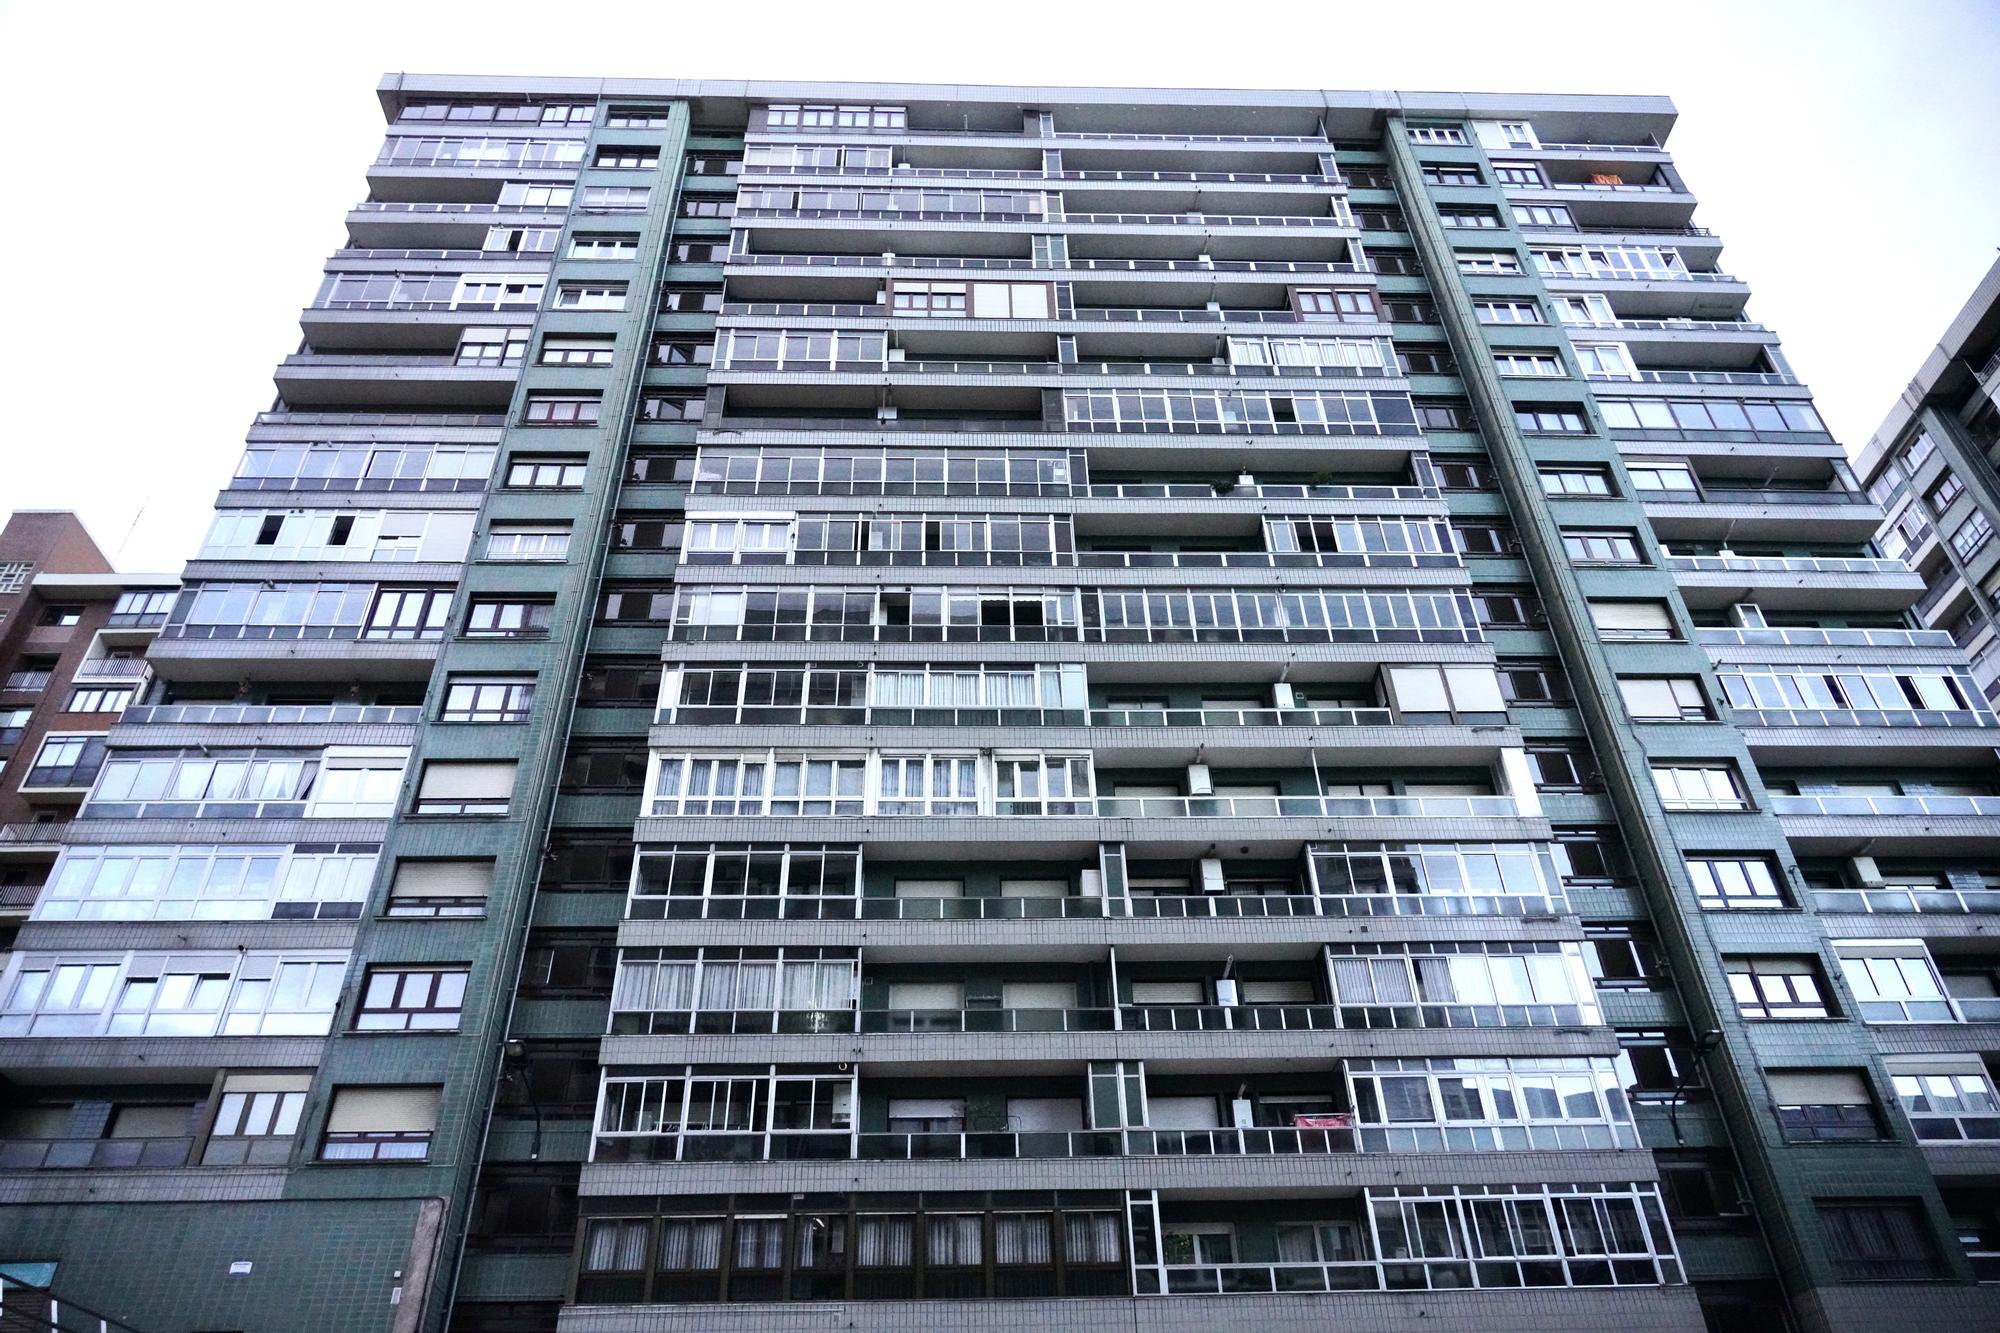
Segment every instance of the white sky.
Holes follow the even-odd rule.
[[[299,343],[298,320],[383,134],[373,85],[386,72],[1669,94],[1682,115],[1669,147],[1702,204],[1696,219],[1728,242],[1722,266],[1752,282],[1751,316],[1773,326],[1843,442],[1862,445],[1991,261],[2000,236],[2000,4],[1992,0],[1762,0],[1503,4],[1426,0],[1206,3],[1046,0],[1018,7],[972,3],[545,0],[541,3],[141,4],[0,0],[0,83],[14,147],[0,224],[0,366],[10,387],[0,432],[0,508],[76,508],[122,569],[176,571],[197,545],[253,415],[271,402],[273,365]]]

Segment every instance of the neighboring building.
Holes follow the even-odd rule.
[[[7,933],[33,903],[57,855],[64,830],[94,779],[105,754],[105,736],[145,684],[144,650],[172,606],[178,581],[174,576],[117,575],[76,516],[68,511],[17,511],[0,531],[0,932]]]
[[[0,1267],[138,1328],[505,1333],[944,1328],[1738,1330],[2000,1327],[1996,988],[2000,735],[1949,638],[1914,621],[1921,580],[1872,545],[1882,512],[1859,488],[1663,147],[1675,114],[1663,98],[396,77],[379,89],[390,133],[202,550],[0,986],[0,1065],[13,1099],[0,1148]]]
[[[1976,677],[1988,701],[2000,700],[2000,642],[1996,636],[1995,609],[2000,600],[2000,544],[1993,540],[2000,518],[2000,334],[2000,261],[1995,261],[1860,455],[1859,468],[1872,498],[1888,512],[1878,539],[1884,552],[1907,559],[1926,584],[1916,609],[1922,623],[1944,630],[1970,655]]]

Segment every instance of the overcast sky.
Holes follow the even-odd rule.
[[[1239,4],[1046,0],[1015,7],[958,3],[563,3],[133,4],[0,2],[0,94],[11,104],[12,198],[0,218],[0,364],[13,387],[0,429],[0,508],[76,508],[122,569],[177,571],[206,530],[213,494],[232,472],[251,416],[271,403],[273,365],[299,343],[298,321],[383,135],[374,86],[383,72],[1669,94],[1681,113],[1669,147],[1702,204],[1695,220],[1726,238],[1723,267],[1753,284],[1752,316],[1776,328],[1834,430],[1852,448],[1866,441],[2000,245],[2000,4],[1992,0],[1785,0],[1572,5],[1325,0]]]

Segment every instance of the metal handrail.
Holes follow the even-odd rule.
[[[1949,633],[1943,630],[1890,628],[1751,627],[1697,628],[1696,639],[1700,644],[1757,646],[1852,646],[1906,648],[1949,648],[1955,646]]]
[[[2000,796],[1909,795],[1771,794],[1772,811],[1779,815],[1882,815],[1991,816],[2000,815]]]
[[[421,706],[208,704],[132,705],[121,714],[120,725],[353,725],[414,726],[423,720]]]
[[[1668,568],[1689,572],[1793,572],[1915,575],[1903,561],[1885,558],[1712,555],[1668,555]]]

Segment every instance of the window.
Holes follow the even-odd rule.
[[[1545,465],[1538,468],[1538,476],[1543,493],[1552,498],[1589,497],[1605,497],[1613,494],[1608,469],[1597,465],[1579,465],[1573,466]]]
[[[1461,250],[1456,253],[1457,266],[1462,274],[1473,275],[1517,275],[1523,272],[1520,256],[1512,251],[1492,250]]]
[[[1516,225],[1524,229],[1546,229],[1575,230],[1575,224],[1567,207],[1556,205],[1514,205],[1511,209]]]
[[[1302,317],[1308,319],[1327,319],[1356,322],[1379,322],[1380,316],[1374,292],[1364,288],[1348,289],[1298,289],[1293,292],[1295,308]]]
[[[1499,520],[1466,520],[1453,520],[1451,525],[1456,546],[1461,554],[1471,556],[1502,556],[1519,552],[1518,534],[1510,524]]]
[[[523,420],[525,425],[571,427],[595,425],[599,422],[602,404],[600,394],[561,394],[539,393],[528,395],[525,406]]]
[[[432,760],[426,764],[413,808],[414,814],[449,815],[505,815],[508,811],[517,768],[514,761],[489,762]]]
[[[1698,679],[1694,677],[1628,677],[1619,679],[1619,687],[1629,715],[1638,720],[1710,720],[1712,716]]]
[[[1498,665],[1498,676],[1503,696],[1509,706],[1558,705],[1571,701],[1566,677],[1559,662],[1551,660],[1502,659]]]
[[[1434,302],[1426,297],[1383,297],[1383,318],[1392,323],[1417,324],[1436,324],[1440,322],[1439,312]]]
[[[1423,178],[1427,184],[1435,186],[1464,186],[1475,187],[1483,184],[1483,178],[1476,164],[1468,163],[1451,163],[1447,164],[1428,164],[1421,167]]]
[[[134,687],[94,687],[73,689],[62,711],[69,713],[121,713],[131,702],[135,693]]]
[[[508,487],[520,489],[577,489],[583,485],[587,467],[584,455],[516,455],[510,459],[507,481]]]
[[[1809,403],[1798,401],[1743,400],[1720,398],[1693,400],[1630,399],[1602,396],[1597,400],[1608,427],[1615,430],[1642,430],[1679,433],[1725,431],[1761,434],[1826,434],[1825,426]]]
[[[538,254],[554,252],[560,233],[560,227],[513,227],[497,226],[489,228],[481,248],[489,254]]]
[[[1531,628],[1546,623],[1546,615],[1536,595],[1529,589],[1477,591],[1473,597],[1475,614],[1482,629]]]
[[[568,257],[577,260],[631,260],[637,258],[638,236],[627,233],[577,233],[572,236]]]
[[[668,284],[661,288],[659,306],[660,313],[712,313],[720,310],[723,303],[723,289],[714,285]]]
[[[392,813],[408,757],[407,750],[397,747],[330,749],[325,751],[316,780],[312,784],[307,816],[317,818],[385,818]],[[221,799],[211,786],[210,799]],[[217,777],[221,776],[222,765],[218,764]],[[121,799],[137,799],[134,794]],[[246,791],[238,799],[248,798]]]
[[[652,364],[667,366],[705,366],[712,363],[714,351],[714,342],[706,340],[663,336],[656,339],[652,346]]]
[[[682,198],[680,206],[680,216],[684,218],[713,218],[730,217],[734,215],[736,203],[733,197],[707,197],[690,195]]]
[[[715,153],[689,153],[684,156],[683,169],[685,175],[711,177],[740,175],[745,160],[739,155]]]
[[[1501,228],[1500,216],[1495,209],[1480,207],[1450,207],[1437,210],[1440,223],[1445,229],[1481,229],[1496,230]]]
[[[1675,812],[1736,811],[1750,809],[1734,766],[1728,761],[1699,762],[1675,761],[1652,764],[1652,774],[1664,807]]]
[[[603,742],[594,744],[576,743],[566,755],[561,777],[562,790],[571,793],[633,794],[643,789],[647,760],[645,751],[621,742]]]
[[[1551,351],[1516,350],[1494,353],[1494,363],[1499,375],[1513,377],[1565,378],[1567,374],[1560,357]]]
[[[671,262],[682,264],[722,263],[727,261],[729,254],[729,242],[721,240],[675,240],[670,247]]]
[[[1448,347],[1440,344],[1396,345],[1395,350],[1397,364],[1405,375],[1440,375],[1457,373],[1456,363]]]
[[[1383,669],[1400,718],[1406,720],[1429,713],[1445,719],[1455,715],[1464,720],[1502,720],[1505,708],[1494,672],[1486,667],[1389,666]]]
[[[1809,958],[1766,957],[1725,958],[1725,969],[1741,1015],[1750,1019],[1816,1019],[1830,1017],[1816,964]]]
[[[200,1163],[205,1166],[283,1165],[290,1156],[290,1140],[295,1136],[307,1097],[311,1075],[227,1073]]]
[[[610,366],[613,362],[614,351],[612,338],[605,336],[560,336],[551,334],[544,337],[538,364],[546,366]]]
[[[476,328],[467,330],[462,334],[454,362],[459,366],[492,367],[519,366],[524,358],[529,336],[528,329]]]
[[[532,676],[481,676],[453,675],[447,678],[444,704],[438,720],[446,722],[503,723],[526,721],[532,708],[536,684]]]
[[[1587,603],[1600,638],[1606,641],[1668,641],[1678,638],[1670,608],[1664,602],[1592,600]]]
[[[26,587],[33,566],[25,562],[0,562],[0,594],[17,593]]]
[[[1594,985],[1600,990],[1636,990],[1651,989],[1668,978],[1656,941],[1645,927],[1586,927],[1585,961]]]
[[[1564,548],[1573,564],[1611,564],[1633,566],[1646,564],[1634,530],[1623,529],[1569,529],[1562,531]]]
[[[1541,324],[1546,322],[1540,307],[1534,300],[1520,300],[1476,299],[1473,303],[1476,318],[1480,323],[1492,325],[1505,324]]]
[[[459,1027],[469,971],[465,966],[412,968],[371,966],[364,981],[354,1021],[354,1031],[456,1031]]]
[[[587,284],[566,282],[558,286],[555,305],[556,309],[612,312],[624,311],[626,303],[627,289],[625,284]]]
[[[1922,1202],[1915,1199],[1819,1199],[1815,1201],[1827,1247],[1839,1275],[1846,1281],[1884,1281],[1941,1278],[1948,1274],[1936,1249]]]
[[[1693,1054],[1691,1038],[1682,1032],[1638,1032],[1618,1033],[1622,1061],[1633,1074],[1628,1084],[1636,1088],[1638,1100],[1657,1101],[1686,1097],[1688,1090],[1705,1087],[1705,1079],[1700,1065]]]
[[[1723,856],[1688,856],[1686,866],[1698,900],[1706,908],[1781,908],[1788,905],[1778,885],[1778,877],[1770,861],[1762,857]]]
[[[1354,219],[1360,230],[1382,232],[1405,232],[1408,228],[1406,219],[1400,208],[1394,205],[1359,205],[1352,209]]]
[[[0,709],[0,745],[10,745],[18,743],[22,738],[28,720],[34,711],[30,708]]]
[[[391,917],[483,917],[495,869],[493,860],[400,859],[389,889],[384,915]]]
[[[354,1161],[425,1161],[436,1124],[442,1089],[437,1086],[411,1087],[350,1086],[335,1088],[318,1157],[323,1162]]]
[[[1515,410],[1517,427],[1525,433],[1536,434],[1586,434],[1589,428],[1582,410],[1579,406],[1567,404],[1542,404],[1516,403]]]
[[[650,204],[651,188],[640,186],[583,186],[578,202],[581,210],[601,212],[643,212]]]
[[[467,617],[465,636],[469,638],[534,638],[546,636],[553,617],[553,601],[543,599],[510,599],[490,598],[473,598]]]
[[[1497,489],[1497,482],[1490,459],[1484,457],[1474,458],[1433,456],[1433,465],[1441,489],[1447,491],[1493,491]]]
[[[1538,164],[1525,162],[1497,162],[1493,163],[1496,184],[1540,188],[1547,184],[1541,169]]]
[[[599,146],[590,166],[597,169],[636,170],[649,170],[658,167],[659,149],[632,145],[606,145]]]
[[[371,641],[419,641],[441,638],[452,608],[452,592],[448,589],[383,587],[377,594],[359,634],[360,639]],[[308,613],[307,626],[316,625],[321,606],[314,605]],[[261,622],[262,604],[255,608]],[[312,585],[293,585],[294,587],[310,589]],[[326,599],[312,598],[316,604]]]
[[[670,392],[648,391],[643,396],[640,403],[638,419],[643,422],[681,422],[698,423],[704,419],[706,406],[705,395],[699,392]]]
[[[604,123],[609,128],[664,128],[670,123],[669,111],[627,107],[613,107],[608,110]]]
[[[1993,537],[1994,529],[1991,522],[1984,513],[1976,510],[1951,532],[1949,539],[1951,546],[1961,559],[1969,559]]]
[[[1859,1018],[1865,1023],[1897,1023],[1954,1022],[1959,1017],[1923,943],[1845,942],[1837,945],[1842,973],[1854,995]]]
[[[88,788],[104,764],[106,749],[103,735],[50,735],[45,737],[37,754],[18,785],[23,790],[34,788]]]
[[[1408,128],[1408,136],[1411,143],[1421,145],[1463,145],[1468,142],[1466,130],[1460,125],[1411,124]]]
[[[1963,482],[1953,472],[1944,472],[1925,494],[1926,501],[1934,513],[1941,515],[1965,490]]]
[[[1420,427],[1426,431],[1473,431],[1477,429],[1469,403],[1460,399],[1416,399],[1414,408]]]
[[[1782,1139],[1792,1143],[1882,1139],[1885,1134],[1864,1074],[1860,1070],[1816,1069],[1791,1071],[1769,1070],[1766,1076]]]
[[[1684,464],[1660,463],[1628,463],[1627,468],[1634,490],[1641,499],[1683,500],[1695,497],[1697,493],[1697,483],[1689,467]]]
[[[1601,789],[1601,783],[1587,745],[1581,742],[1553,743],[1538,742],[1525,747],[1525,758],[1536,789],[1543,792],[1587,792]]]
[[[1655,1159],[1660,1171],[1660,1186],[1668,1217],[1678,1226],[1726,1223],[1748,1219],[1749,1209],[1746,1191],[1727,1150],[1678,1150],[1656,1152]]]
[[[618,952],[613,931],[531,931],[523,957],[520,992],[524,998],[610,998],[614,984]]]
[[[571,535],[568,524],[544,524],[521,522],[494,522],[489,529],[485,558],[491,560],[516,561],[560,561],[566,559]]]
[[[1585,378],[1631,380],[1639,379],[1639,375],[1623,343],[1596,343],[1574,342],[1572,347]]]

